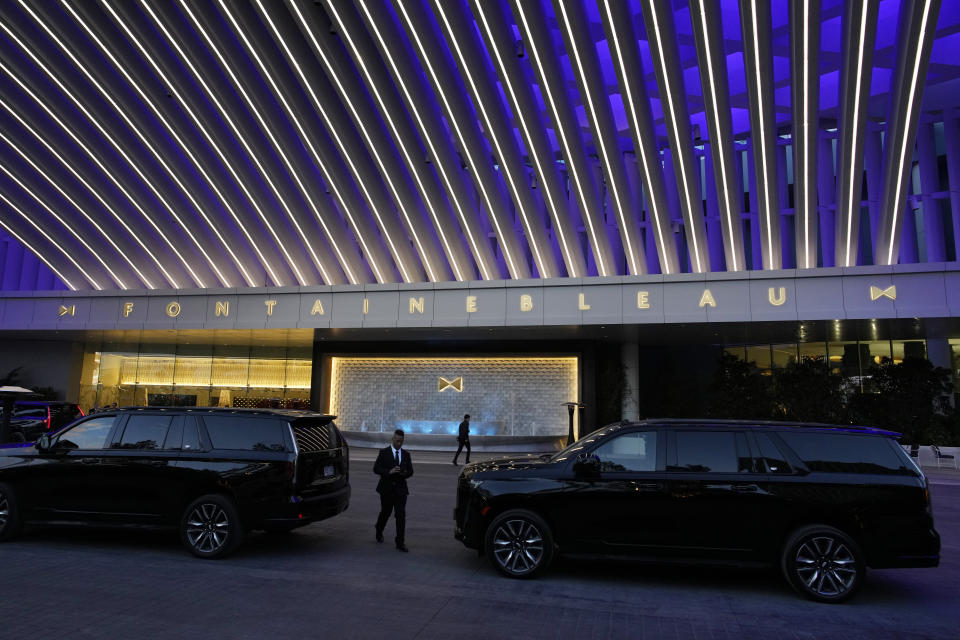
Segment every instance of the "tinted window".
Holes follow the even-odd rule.
[[[160,448],[166,437],[172,417],[161,415],[133,415],[129,418],[119,441],[113,443],[112,448],[135,449],[156,449]]]
[[[630,471],[656,471],[656,432],[635,432],[617,436],[606,442],[595,450],[594,455],[600,460],[600,471],[605,472]]]
[[[785,459],[785,457],[779,450],[768,434],[759,432],[755,432],[758,445],[760,449],[760,455],[765,467],[765,471],[769,473],[782,474],[787,474],[792,473],[792,469]]]
[[[71,428],[60,435],[57,439],[55,446],[59,448],[91,450],[104,448],[107,438],[115,420],[113,415],[100,418],[96,418],[86,421]]]
[[[80,411],[78,405],[60,405],[51,408],[52,416],[52,423],[51,428],[56,429],[69,423],[80,416]]]
[[[203,420],[214,449],[274,451],[285,451],[283,429],[286,423],[277,419],[265,418],[226,416],[204,416]]]
[[[739,461],[736,444],[735,433],[715,431],[706,432],[686,431],[677,431],[675,435],[676,449],[676,466],[671,466],[668,470],[681,471],[722,472],[736,473],[739,469]]]
[[[35,407],[37,408],[25,408],[23,409],[15,408],[12,415],[13,419],[32,419],[45,420],[48,416],[46,408]]]
[[[872,473],[881,474],[900,473],[905,470],[887,438],[847,433],[839,433],[782,431],[777,434],[784,440],[811,471],[850,473]]]

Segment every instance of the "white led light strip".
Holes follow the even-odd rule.
[[[509,81],[507,68],[496,45],[490,47],[504,80],[503,85],[510,94],[512,103],[518,106],[514,114],[519,121],[527,141],[529,155],[537,167],[538,173],[546,180],[547,173],[539,154],[536,150],[536,145],[529,142],[533,139],[533,135],[523,116],[518,98],[514,90],[513,83]],[[577,263],[572,256],[572,251],[563,229],[564,225],[560,223],[561,216],[565,214],[565,207],[563,208],[554,201],[552,189],[544,189],[545,199],[549,204],[554,218],[554,226],[559,236],[560,245],[564,252],[569,277],[581,277],[576,268]],[[487,18],[483,10],[483,0],[481,0],[475,4],[484,29],[491,43],[495,42],[494,37]],[[440,0],[434,4],[439,7],[444,0]]]
[[[484,160],[476,157],[476,150],[467,142],[455,116],[455,112],[449,100],[443,84],[439,79],[431,62],[431,57],[427,53],[402,3],[397,3],[407,24],[408,32],[412,35],[434,85],[448,115],[448,124],[451,125],[463,150],[467,153],[471,166],[478,167]],[[506,241],[511,230],[501,228],[499,218],[494,213],[498,208],[487,188],[485,181],[479,178],[479,169],[475,169],[474,173],[476,184],[485,202],[498,236],[502,239],[501,247],[510,266],[510,272],[517,278],[522,272],[517,270],[516,262],[510,251],[510,243]],[[532,236],[530,238],[538,266],[542,266],[542,258]],[[365,3],[361,0],[360,5],[372,22],[372,18]],[[517,205],[525,224],[529,225],[526,219],[526,215],[523,211],[518,200]],[[489,124],[484,112],[485,121]]]
[[[77,59],[73,53],[53,31],[25,4],[24,0],[19,0],[21,5],[35,21],[61,49],[64,53],[96,88],[104,99],[108,102],[181,190],[221,242],[240,270],[246,277],[248,282],[252,282],[243,265],[217,228],[208,218],[203,208],[158,151],[152,145],[126,113],[125,109],[119,106],[110,94],[87,69],[85,65]],[[232,286],[212,262],[211,266],[226,287]],[[53,78],[54,74],[41,64],[32,52],[27,51],[31,58],[35,60],[48,75]],[[26,50],[25,44],[18,41],[21,47]]]
[[[859,134],[860,110],[860,100],[864,58],[865,53],[864,42],[866,35],[868,8],[865,4],[855,6],[860,6],[861,15],[859,39],[858,43],[859,47],[854,88],[854,100],[852,120],[852,130],[850,146],[851,153],[847,160],[849,167],[849,180],[846,186],[848,190],[847,212],[845,253],[843,266],[852,266],[851,260],[853,232],[854,200],[860,197],[859,181],[855,181],[855,175],[857,163],[853,155],[856,151]],[[860,214],[858,206],[856,216]]]
[[[225,286],[230,286],[229,281],[219,269],[190,229],[147,176],[143,173],[138,164],[125,150],[86,107],[42,62],[27,46],[8,29],[1,21],[0,26],[42,70],[75,105],[127,163],[132,170],[150,190],[171,216],[181,227],[208,262],[210,267]],[[188,261],[150,218],[152,224],[168,246],[178,257],[199,286],[205,287],[203,280],[194,270]],[[134,132],[139,133],[134,125]]]
[[[630,83],[630,76],[624,65],[624,60],[620,45],[616,22],[613,17],[610,7],[610,0],[604,0],[604,8],[613,38],[613,43],[620,69],[620,74],[624,84],[624,92],[630,107],[630,114],[633,130],[637,132],[638,139],[640,128],[637,118],[637,108],[633,101],[634,91]],[[674,269],[667,259],[670,254],[663,234],[664,222],[661,217],[661,213],[654,201],[651,193],[647,200],[650,211],[654,218],[654,226],[661,259],[661,271],[666,274],[672,273]],[[641,140],[637,147],[643,167],[645,178],[649,186],[653,182],[654,176],[650,161],[646,153],[646,147]]]
[[[631,274],[641,274],[646,271],[645,266],[638,264],[630,234],[630,228],[627,224],[626,215],[622,201],[618,181],[614,179],[614,173],[606,138],[600,130],[597,108],[593,101],[593,97],[589,87],[579,50],[576,44],[565,5],[564,0],[559,0],[558,4],[561,10],[563,24],[572,45],[570,53],[575,62],[583,87],[583,93],[589,107],[589,113],[594,125],[594,129],[597,133],[596,140],[603,156],[608,171],[610,187],[613,194],[617,216],[620,221],[623,237],[627,245],[626,252],[629,257]]]
[[[71,224],[57,213],[49,206],[11,171],[4,165],[0,163],[0,170],[4,173],[65,228],[104,268],[117,285],[122,289],[127,288],[122,280],[109,266],[95,249],[75,230]],[[12,144],[10,140],[0,132],[0,138],[3,138],[8,144]],[[103,289],[99,285],[95,284],[96,289]],[[86,278],[87,273],[83,272]],[[88,280],[94,281],[88,277]]]
[[[366,186],[366,181],[362,179],[361,175],[353,160],[350,147],[343,142],[331,120],[327,116],[326,111],[319,107],[327,127],[327,131],[334,137],[343,156],[349,165],[354,176],[356,184],[359,185],[365,196],[371,209],[384,229],[384,235],[389,236],[379,214],[379,208]],[[436,281],[438,278],[433,270],[422,243],[416,232],[414,224],[402,203],[396,189],[387,173],[385,164],[379,159],[379,155],[373,150],[385,178],[396,197],[396,200],[420,254],[423,258],[423,262],[431,281]],[[278,98],[281,102],[300,133],[302,140],[310,151],[316,163],[320,166],[324,166],[309,136],[304,129],[274,81],[271,74],[267,72],[258,56],[254,53],[257,61]],[[276,39],[280,43],[288,60],[295,68],[302,81],[306,84],[305,76],[300,68],[288,46],[276,27],[266,8],[260,0],[254,0],[267,21]],[[247,42],[246,37],[239,28],[223,1],[219,0],[221,6],[228,15],[243,39]],[[359,228],[353,220],[352,214],[348,212],[348,207],[344,206],[344,210],[350,218],[359,239],[363,242]],[[340,256],[340,251],[332,241],[331,235],[331,243]],[[402,264],[398,257],[398,264],[403,272]],[[395,249],[392,241],[388,236],[388,240]],[[326,231],[326,223],[321,221]]]
[[[574,181],[577,185],[576,191],[579,197],[582,208],[583,217],[586,222],[597,252],[596,264],[600,275],[605,276],[612,275],[607,272],[604,259],[600,256],[601,250],[600,238],[593,226],[593,222],[578,173],[577,163],[572,161],[574,151],[562,126],[555,100],[549,86],[541,59],[541,55],[531,34],[531,29],[520,2],[516,2],[516,7],[520,16],[527,39],[529,45],[542,82],[542,87],[547,96],[550,108],[567,157],[572,159],[568,166]]]
[[[810,224],[812,215],[811,209],[813,200],[812,186],[809,179],[809,168],[811,163],[810,136],[810,96],[807,90],[810,80],[810,58],[811,54],[809,38],[809,2],[803,1],[803,9],[802,41],[803,81],[802,89],[803,118],[800,124],[804,157],[803,169],[804,178],[803,182],[804,204],[804,263],[806,268],[810,268],[811,250]]]
[[[248,156],[257,167],[265,181],[281,204],[290,219],[294,219],[293,214],[279,190],[268,175],[265,168],[231,118],[221,102],[217,99],[216,94],[207,84],[201,73],[195,67],[188,56],[166,26],[146,3],[141,0],[140,4],[153,20],[184,63],[204,90],[207,96],[220,113],[224,121],[247,152]],[[300,285],[310,284],[298,266],[284,243],[279,237],[269,219],[264,219],[265,227],[283,254]],[[131,41],[142,51],[142,45],[131,35]],[[111,9],[112,14],[119,20]]]
[[[916,55],[913,68],[911,73],[909,94],[907,109],[903,125],[904,134],[899,155],[899,167],[894,197],[898,199],[893,204],[893,215],[889,235],[886,263],[888,265],[894,264],[893,259],[893,252],[895,244],[894,239],[897,233],[897,220],[901,204],[899,200],[902,189],[908,142],[908,137],[905,133],[909,130],[912,119],[912,114],[916,101],[916,92],[919,74],[919,69],[923,57],[925,35],[931,4],[930,0],[925,0],[920,29],[919,40],[915,49]]]
[[[34,220],[18,207],[0,191],[0,197],[9,207],[15,211],[30,225],[66,257],[89,282],[98,290],[104,289],[63,247],[62,245],[53,238],[37,224]],[[52,269],[72,289],[76,290],[76,287],[69,282],[60,272],[55,269],[49,261],[45,258],[43,253],[39,251],[32,246],[20,236],[13,231],[6,223],[0,220],[0,223],[6,228],[25,246]]]
[[[186,3],[181,0],[181,6],[205,41],[209,50],[213,53],[243,98],[248,108],[260,124],[261,130],[268,138],[287,169],[290,176],[300,189],[302,195],[316,217],[321,218],[317,207],[307,190],[299,173],[283,151],[283,146],[277,140],[271,128],[258,109],[255,102],[249,95],[244,85],[238,78],[212,39]],[[332,279],[304,230],[292,213],[289,217],[308,250],[324,281],[330,283]],[[272,75],[267,71],[254,50],[227,9],[221,4],[236,31],[241,37],[248,50],[255,58],[264,75],[276,90]],[[359,282],[347,263],[342,266],[352,283]]]
[[[695,271],[702,272],[707,270],[703,263],[698,242],[696,223],[696,216],[702,216],[702,205],[694,207],[690,186],[690,180],[686,173],[687,163],[683,161],[683,157],[680,146],[683,142],[680,138],[677,122],[678,118],[674,103],[673,90],[670,84],[669,71],[666,67],[666,61],[662,55],[658,55],[657,59],[661,66],[662,76],[664,80],[664,90],[671,116],[669,120],[677,148],[676,151],[679,161],[682,188],[687,205],[687,209],[690,217],[689,223],[691,227],[688,237],[692,243]],[[650,13],[653,19],[654,32],[659,52],[664,49],[659,23],[657,10],[651,1],[650,6]]]
[[[771,190],[768,181],[768,167],[769,163],[766,154],[766,136],[763,103],[762,84],[760,64],[759,28],[757,14],[757,0],[752,0],[750,4],[751,12],[751,20],[753,28],[753,48],[756,77],[757,105],[756,111],[758,115],[762,166],[763,167],[761,184],[764,191],[764,199],[766,203],[766,230],[768,252],[766,256],[769,260],[767,268],[772,269],[777,268],[773,261],[775,251],[772,236],[772,224],[773,216],[780,214],[775,210],[771,197]]]
[[[467,280],[456,261],[449,240],[444,232],[437,213],[427,190],[414,166],[411,156],[391,116],[391,112],[378,92],[371,76],[359,58],[359,62],[367,79],[367,86],[381,107],[381,111],[410,169],[410,173],[424,197],[423,200],[427,207],[448,256],[456,278],[460,281]],[[290,6],[312,43],[315,51],[321,56],[321,61],[327,71],[328,78],[337,84],[344,102],[365,139],[390,189],[399,203],[400,197],[397,189],[390,176],[391,172],[388,165],[376,150],[376,145],[365,125],[365,119],[358,114],[338,76],[334,66],[327,57],[297,5],[291,2]],[[285,43],[284,48],[288,58],[294,66],[313,103],[324,118],[331,134],[336,135],[336,128],[331,126],[324,109],[311,84]],[[336,136],[337,142],[346,157],[347,149],[340,138]],[[413,224],[404,208],[400,205],[405,217],[412,229]],[[427,269],[432,278],[436,278],[427,261]],[[356,50],[349,38],[349,34],[344,33],[352,48]],[[471,234],[467,233],[468,238],[472,242]],[[419,238],[414,234],[419,246]],[[255,1],[262,7],[260,0]]]
[[[106,130],[92,113],[70,91],[7,27],[4,23],[0,22],[0,26],[44,72],[84,115],[103,137],[126,162],[130,168],[141,180],[185,231],[210,264],[223,283],[227,282],[185,223],[140,168],[136,162],[123,148],[111,133]],[[203,280],[194,270],[189,262],[142,207],[120,184],[110,171],[99,161],[89,149],[87,144],[78,142],[82,148],[98,165],[107,176],[128,198],[149,222],[161,238],[180,260],[197,285],[205,287]],[[46,111],[51,113],[38,97],[5,66],[0,63],[5,72]],[[67,128],[58,118],[58,123]]]
[[[711,54],[711,45],[706,14],[705,0],[697,0],[700,6],[699,11],[701,22],[710,88],[704,91],[710,93],[714,125],[714,139],[711,143],[717,150],[716,156],[720,166],[725,206],[725,215],[727,219],[728,240],[730,247],[730,258],[733,263],[733,271],[738,271],[742,269],[737,262],[737,250],[734,233],[734,225],[739,223],[739,214],[736,210],[733,195],[728,188],[728,170],[726,164],[728,159],[721,151],[720,135],[721,131],[720,114],[715,92],[716,83],[713,70],[714,64]]]
[[[90,151],[85,143],[48,107],[12,74],[10,70],[0,61],[0,68],[20,86],[45,112],[52,119],[57,122],[63,131],[87,154],[100,170],[141,214],[151,227],[162,237],[162,233],[156,224],[127,190],[119,182],[102,162]],[[143,242],[136,234],[110,206],[97,194],[98,199],[133,236],[135,240],[151,258],[174,288],[179,288],[179,284],[156,257],[154,251],[149,250]],[[0,104],[9,112],[26,128],[45,144],[48,149],[52,149],[40,136],[0,98]],[[62,163],[75,175],[79,175],[73,170],[71,165],[58,153],[54,152]],[[84,179],[85,184],[91,192],[95,192]]]
[[[261,263],[276,285],[281,285],[282,283],[259,248],[258,244],[254,239],[214,180],[205,169],[203,163],[196,156],[174,127],[165,117],[125,68],[97,35],[65,0],[60,1],[77,23],[81,25],[86,33],[99,47],[101,51],[113,64],[115,69],[123,75],[129,86],[133,88],[178,144],[217,196],[257,255]],[[242,262],[238,260],[227,244],[230,253],[249,286],[256,286],[260,283],[253,279]],[[225,243],[216,226],[207,222],[215,234]]]
[[[410,112],[414,117],[424,134],[423,139],[426,143],[433,157],[437,159],[435,165],[448,191],[448,195],[457,211],[467,237],[475,253],[477,263],[480,268],[484,279],[491,280],[498,277],[482,257],[473,233],[467,232],[470,228],[465,209],[461,199],[460,189],[456,188],[447,172],[439,152],[434,146],[431,136],[427,134],[428,128],[416,106],[414,99],[405,85],[393,59],[386,53],[387,61],[390,65],[410,108]],[[346,25],[331,3],[329,5],[341,26],[342,34],[348,42],[354,54],[354,59],[358,61],[368,79],[368,85],[373,91],[374,82],[365,65],[362,61],[362,56],[349,33]],[[374,32],[384,51],[388,50],[378,30],[374,27]],[[389,119],[389,111],[381,100],[382,113]],[[409,158],[405,149],[404,155]]]
[[[129,265],[148,288],[153,288],[152,284],[129,258],[127,252],[123,250],[95,219],[61,188],[58,182],[54,180],[23,152],[21,148],[1,133],[0,135],[14,151],[38,173],[51,186],[79,212],[103,237],[124,261]],[[94,195],[101,203],[105,204],[98,194],[71,169],[74,174]],[[46,142],[38,138],[41,143],[62,162],[64,161]],[[115,278],[121,289],[127,289],[125,283]],[[30,132],[36,137],[35,131]],[[95,254],[99,260],[99,254]]]

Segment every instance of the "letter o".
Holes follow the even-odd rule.
[[[180,314],[181,310],[181,306],[178,302],[174,301],[169,303],[166,308],[166,313],[169,317],[174,318]]]

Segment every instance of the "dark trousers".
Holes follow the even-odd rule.
[[[469,463],[470,461],[471,447],[469,439],[464,440],[460,440],[458,448],[453,460],[455,464],[457,460],[464,447],[466,447],[466,462]]]
[[[401,495],[391,491],[380,492],[381,510],[376,523],[376,531],[381,535],[392,512],[394,513],[396,526],[396,535],[395,540],[398,545],[404,543],[405,523],[405,507],[407,499],[407,494]]]

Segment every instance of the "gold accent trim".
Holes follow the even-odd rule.
[[[58,317],[62,317],[65,315],[75,316],[76,305],[71,305],[68,307],[60,304],[58,312]]]
[[[875,301],[882,297],[885,297],[891,300],[896,300],[896,285],[892,285],[884,289],[871,285],[870,292],[871,301]]]
[[[462,392],[463,388],[463,381],[462,376],[451,380],[448,380],[442,376],[438,376],[438,392],[441,392],[448,388],[452,388],[458,392]]]

